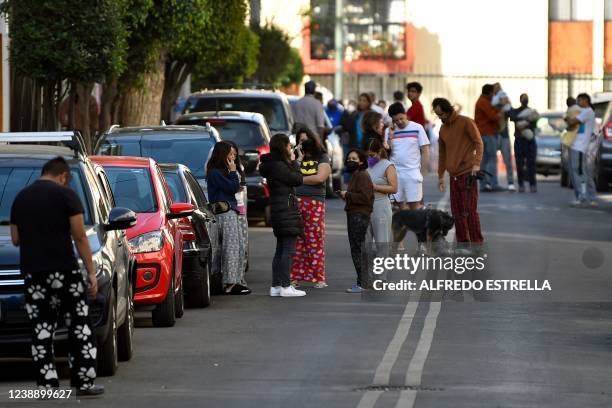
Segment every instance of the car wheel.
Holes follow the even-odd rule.
[[[97,360],[98,374],[101,376],[113,376],[116,372],[118,368],[118,349],[117,330],[116,307],[116,298],[114,289],[111,289],[110,306],[108,316],[108,321],[111,327],[106,339],[102,343],[98,345],[97,351],[98,355]]]
[[[211,289],[211,294],[214,295],[219,295],[223,294],[223,278],[221,273],[219,273],[211,275],[210,285]]]
[[[126,312],[126,316],[124,322],[118,331],[118,356],[120,361],[129,361],[133,355],[133,344],[134,322],[134,311],[133,288],[132,284],[128,282],[128,294]]]
[[[161,303],[156,306],[152,313],[152,322],[154,326],[159,327],[170,327],[174,326],[176,321],[175,308],[174,274],[170,278],[170,282],[165,300]]]
[[[175,296],[175,314],[176,318],[182,318],[184,314],[184,289],[183,291],[184,285],[183,287],[182,281],[179,288],[179,289]]]
[[[211,303],[210,278],[210,261],[207,261],[205,266],[201,272],[203,276],[194,277],[194,281],[187,295],[187,303],[190,307],[203,308],[208,307]]]

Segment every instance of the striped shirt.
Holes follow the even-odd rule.
[[[421,165],[421,147],[430,144],[423,126],[415,122],[409,121],[405,128],[394,130],[393,138],[391,142],[392,146],[391,160],[395,165],[398,170],[405,170],[420,169]],[[389,137],[389,128],[385,133],[385,140],[388,141]]]

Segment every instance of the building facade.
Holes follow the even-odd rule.
[[[463,107],[465,113],[471,114],[483,83],[500,82],[515,103],[522,92],[529,93],[533,106],[539,109],[563,109],[566,96],[584,92],[593,93],[610,89],[612,80],[612,0],[469,0],[459,1],[437,0],[344,0],[344,82],[342,99],[353,99],[362,91],[374,91],[378,98],[391,100],[394,90],[404,90],[405,82],[418,81],[424,85],[424,103],[438,96],[445,96]],[[334,89],[335,52],[334,33],[336,0],[291,0],[278,7],[278,0],[259,0],[261,22],[273,21],[283,27],[293,39],[293,46],[299,48],[308,75],[329,89]]]

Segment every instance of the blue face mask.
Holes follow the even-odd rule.
[[[375,157],[373,157],[369,156],[367,160],[369,168],[370,167],[374,167],[380,160],[379,158]]]

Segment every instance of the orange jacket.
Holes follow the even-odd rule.
[[[481,95],[476,103],[474,119],[481,135],[486,136],[495,135],[499,133],[499,126],[500,112],[491,105],[491,97]]]

